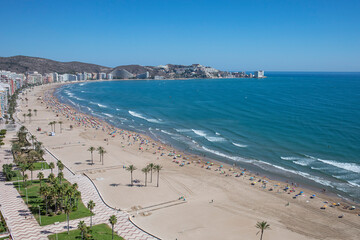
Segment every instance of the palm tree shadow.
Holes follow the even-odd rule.
[[[113,183],[108,185],[111,185],[109,186],[116,187],[121,185],[122,184]]]

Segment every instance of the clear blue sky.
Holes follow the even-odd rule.
[[[215,67],[224,70],[256,70],[256,69],[293,71],[360,71],[360,0],[248,0],[244,1],[210,0],[118,0],[86,1],[74,0],[68,1],[0,0],[0,56],[25,55],[43,57],[61,61],[70,61],[74,60],[99,64],[111,67],[127,64],[156,65],[171,63],[176,64],[187,64],[198,63]]]

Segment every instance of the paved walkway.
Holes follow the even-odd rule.
[[[55,225],[40,226],[34,218],[19,194],[11,182],[5,182],[1,178],[0,185],[0,199],[1,209],[14,240],[19,240],[26,239],[30,240],[35,239],[39,240],[46,239],[48,235],[63,232],[67,230],[67,222],[62,222]],[[85,175],[73,174],[69,169],[65,168],[64,171],[64,177],[72,184],[77,183],[80,191],[82,200],[85,205],[91,200],[95,201],[94,215],[92,219],[94,225],[104,223],[110,225],[108,220],[111,215],[116,215],[118,220],[114,228],[117,234],[128,240],[143,240],[158,239],[140,229],[130,221],[127,212],[116,210],[106,205],[102,200],[96,188],[91,181]],[[77,226],[80,220],[83,220],[89,227],[90,223],[90,217],[73,220],[70,221],[70,229],[77,229]],[[44,158],[48,163],[57,161],[53,156],[48,153],[45,153]],[[0,148],[0,158],[4,159],[1,155],[9,155],[5,148]],[[5,162],[1,162],[0,167],[2,167]],[[34,176],[38,175],[36,170]],[[45,176],[49,174],[44,172]],[[56,169],[53,173],[57,173]]]
[[[14,186],[12,182],[5,182],[5,178],[2,172],[0,172],[0,202],[1,206],[0,209],[4,217],[10,232],[14,240],[25,239],[33,240],[39,239],[39,240],[48,238],[45,236],[39,236],[41,228],[37,222],[33,217],[27,206]],[[13,158],[10,150],[10,146],[7,144],[0,149],[0,167],[2,171],[2,164],[7,164],[13,162],[12,158]],[[7,132],[6,138],[11,139],[13,132]]]

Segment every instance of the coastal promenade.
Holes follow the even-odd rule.
[[[40,239],[38,240],[47,239],[47,235],[63,232],[67,230],[67,222],[63,222],[45,226],[40,226],[17,191],[12,182],[5,182],[4,176],[0,175],[1,179],[0,184],[0,201],[1,205],[0,209],[4,216],[11,234],[14,240],[23,239]],[[63,171],[65,178],[72,184],[77,183],[80,191],[82,200],[85,205],[92,199],[96,204],[93,210],[94,215],[92,219],[93,225],[104,223],[110,225],[108,220],[111,215],[115,215],[118,219],[117,223],[114,227],[114,231],[123,238],[129,240],[143,240],[158,239],[139,228],[130,221],[129,214],[123,211],[115,209],[109,206],[104,202],[96,188],[89,178],[81,174],[74,174],[71,170],[66,167]],[[1,148],[0,153],[1,158],[0,167],[4,164],[12,162],[12,156],[10,153],[10,145]],[[70,230],[77,229],[78,222],[82,220],[89,226],[90,224],[90,217],[72,220],[69,222]],[[44,158],[48,163],[57,161],[56,157],[47,150]],[[43,170],[46,177],[51,170]],[[14,138],[16,132],[8,132],[9,136],[12,133]],[[34,176],[36,176],[38,171],[34,171]],[[56,169],[53,173],[57,173]]]

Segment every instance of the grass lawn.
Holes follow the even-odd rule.
[[[106,224],[101,224],[97,225],[92,226],[92,233],[93,239],[110,240],[112,239],[112,231],[110,227]],[[58,238],[58,240],[66,240],[81,239],[81,234],[80,230],[70,230],[68,236],[67,232],[64,232],[57,234]],[[114,232],[114,239],[117,240],[123,240],[123,238],[119,236]],[[47,237],[51,240],[56,240],[56,234],[52,234],[54,235],[50,235]]]
[[[11,181],[14,181],[23,180],[23,178],[22,173],[18,170],[13,171],[15,172],[16,176],[14,177],[12,177]]]
[[[49,165],[45,162],[36,162],[35,164],[34,162],[34,167],[35,167],[34,171],[44,169],[50,169]],[[12,181],[23,180],[22,174],[20,170],[14,170],[14,171],[16,174],[17,175],[10,180]],[[33,177],[36,177],[37,175],[37,173],[33,172]],[[32,176],[28,174],[29,178]]]
[[[40,225],[39,215],[39,211],[38,206],[40,205],[40,209],[45,209],[45,204],[43,203],[43,199],[39,193],[40,188],[40,184],[39,180],[33,180],[33,184],[27,187],[28,200],[28,205],[34,216]],[[80,199],[78,206],[78,210],[70,212],[69,216],[70,220],[86,217],[92,215],[88,209],[84,205]],[[41,215],[41,226],[48,225],[52,224],[56,222],[62,222],[66,221],[66,215],[67,214],[63,213],[59,215],[49,216]],[[20,194],[26,204],[27,201],[26,196],[26,190],[23,186],[23,182],[15,182],[14,185],[18,191],[19,189],[18,187],[20,183]],[[42,184],[46,184],[44,179]],[[64,179],[63,182],[67,182]],[[32,181],[27,181],[30,182]]]
[[[34,162],[34,167],[35,167],[34,171],[44,169],[50,169],[49,165],[45,162],[36,162],[35,164]]]
[[[0,240],[2,240],[11,239],[8,237],[3,237],[5,238],[0,238]],[[115,238],[114,237],[114,239],[115,239]]]

